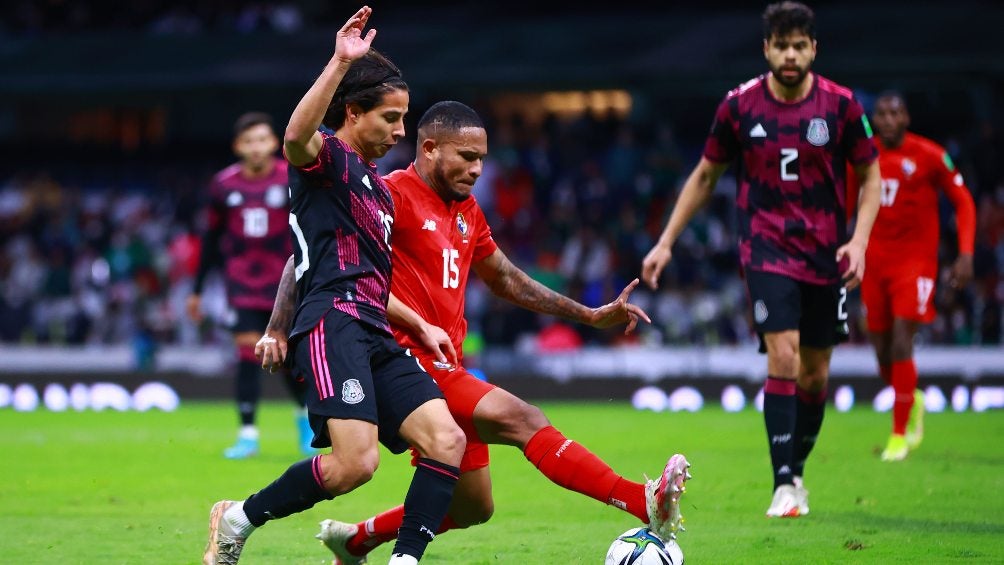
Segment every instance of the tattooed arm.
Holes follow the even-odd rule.
[[[255,347],[255,354],[261,360],[263,368],[273,372],[278,371],[286,358],[288,334],[291,328],[296,308],[296,283],[294,273],[294,259],[291,254],[284,268],[269,322],[264,334]]]
[[[535,312],[556,316],[602,329],[621,324],[627,323],[625,333],[632,331],[640,318],[650,323],[650,319],[644,311],[636,306],[627,302],[631,292],[638,283],[637,279],[627,286],[614,301],[597,308],[590,308],[548,288],[532,278],[509,261],[501,250],[497,249],[493,254],[473,265],[473,269],[484,281],[494,294],[520,306]]]

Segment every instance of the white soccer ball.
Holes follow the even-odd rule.
[[[684,561],[683,553],[679,545],[673,540],[664,541],[646,527],[631,528],[614,540],[607,553],[604,565],[682,565]]]

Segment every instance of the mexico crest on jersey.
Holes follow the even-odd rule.
[[[815,146],[824,146],[829,140],[829,135],[827,122],[821,118],[812,118],[809,123],[806,134],[806,140],[811,144]]]
[[[287,202],[287,195],[288,189],[282,185],[274,184],[268,188],[265,194],[265,202],[268,207],[273,208],[280,208],[285,206]]]
[[[468,233],[468,225],[462,213],[458,213],[456,219],[456,224],[457,228],[461,235],[466,237]]]

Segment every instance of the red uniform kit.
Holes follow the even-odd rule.
[[[391,292],[428,322],[444,329],[448,333],[462,363],[462,343],[466,335],[467,324],[464,314],[466,284],[473,264],[490,256],[497,248],[483,213],[473,196],[464,201],[446,203],[419,176],[412,165],[407,170],[395,171],[384,178],[391,191],[395,207],[392,252],[393,271]],[[403,347],[409,348],[441,388],[451,412],[468,436],[467,450],[461,464],[461,472],[477,469],[488,465],[488,448],[478,438],[472,418],[474,408],[480,399],[495,387],[469,374],[462,366],[447,366],[435,361],[434,353],[424,348],[408,333],[392,326],[394,336]]]
[[[907,132],[901,145],[896,148],[887,148],[878,142],[881,174],[881,207],[872,231],[866,256],[867,271],[862,283],[862,298],[867,309],[867,321],[870,332],[890,331],[893,317],[927,323],[933,320],[935,313],[933,305],[935,283],[937,279],[939,231],[938,191],[942,189],[955,208],[959,239],[959,254],[973,254],[975,217],[974,204],[962,177],[943,148],[924,137]]]

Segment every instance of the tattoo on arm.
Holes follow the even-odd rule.
[[[487,273],[479,273],[494,294],[527,309],[536,312],[560,317],[572,321],[588,324],[591,309],[565,296],[550,289],[536,281],[509,261],[501,251],[497,251],[498,257],[490,257],[487,261]]]
[[[287,335],[291,327],[296,307],[296,286],[294,272],[294,259],[291,255],[284,268],[267,330],[277,330]]]

